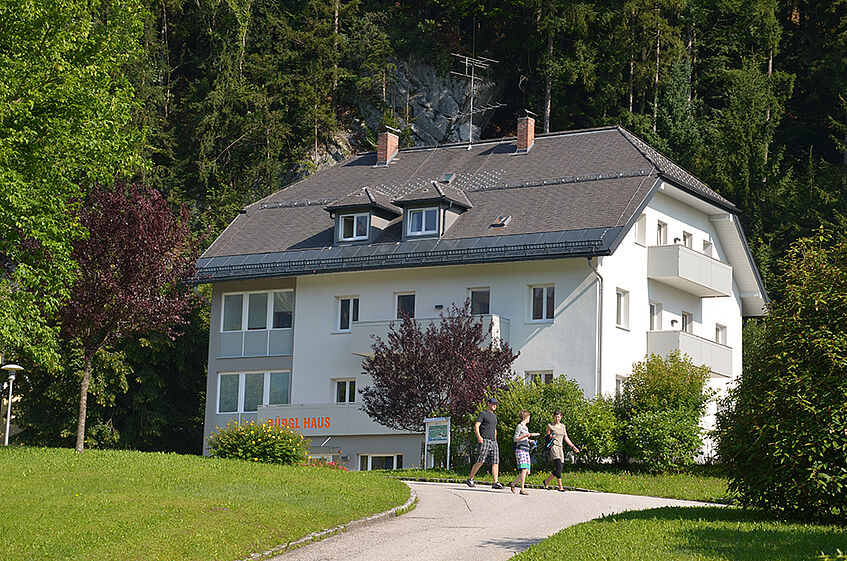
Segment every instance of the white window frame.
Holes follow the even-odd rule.
[[[358,318],[360,311],[360,299],[358,295],[349,295],[336,297],[335,317],[336,319],[336,332],[343,333],[351,332],[353,324],[358,323],[359,319]],[[345,301],[349,301],[349,319],[348,317],[349,325],[345,328],[342,324],[342,316],[343,302]]]
[[[339,215],[338,228],[338,241],[353,241],[366,240],[369,238],[370,218],[370,213],[352,213]],[[345,219],[351,219],[353,223],[353,237],[344,237],[344,223]],[[365,235],[358,235],[356,234],[358,218],[363,217],[365,218]]]
[[[278,290],[222,293],[221,304],[220,333],[255,332],[266,330],[280,330],[293,329],[294,313],[294,289],[282,289]],[[274,298],[276,293],[281,293],[284,292],[290,292],[292,297],[291,326],[277,328],[273,327]],[[266,313],[265,328],[252,329],[248,329],[249,309],[249,296],[258,294],[267,294],[267,306]],[[241,312],[241,329],[237,330],[225,330],[224,327],[226,298],[229,296],[237,296],[242,295]]]
[[[693,234],[689,232],[685,231],[683,231],[682,236],[682,241],[684,246],[688,248],[693,249]]]
[[[667,245],[668,233],[668,224],[660,220],[657,223],[657,227],[656,231],[657,237],[656,239],[657,245]]]
[[[361,465],[362,459],[367,458],[367,469],[364,471],[372,471],[373,457],[393,457],[391,470],[402,469],[404,468],[402,466],[398,467],[398,459],[403,457],[403,453],[373,453],[369,454],[358,454],[357,468],[361,471]]]
[[[439,230],[440,216],[439,207],[428,207],[422,208],[410,209],[406,211],[406,221],[407,219],[406,232],[407,236],[420,236],[437,234]],[[426,214],[431,211],[435,213],[435,228],[429,231],[426,227]],[[421,213],[421,231],[416,231],[412,229],[413,221],[412,216],[417,213]]]
[[[218,372],[216,399],[216,414],[253,414],[257,411],[245,411],[244,404],[246,385],[246,375],[261,374],[264,376],[263,381],[263,397],[261,405],[270,405],[269,401],[270,395],[270,384],[271,374],[280,373],[288,373],[288,403],[278,405],[291,405],[291,389],[292,383],[290,370],[280,369],[282,370],[256,371],[222,372]],[[221,378],[224,376],[238,376],[237,401],[236,411],[220,411],[221,385]]]
[[[529,288],[529,317],[528,321],[531,323],[550,323],[554,321],[556,312],[555,305],[555,284],[553,283],[548,284],[530,285]],[[542,318],[534,318],[534,293],[536,289],[542,289]],[[553,303],[552,316],[548,317],[549,303],[549,288],[553,288]]]
[[[348,377],[344,378],[332,378],[333,403],[338,404],[345,404],[345,405],[358,402],[355,397],[358,390],[358,385],[355,377]],[[340,383],[345,383],[345,401],[338,401],[337,397],[338,385]],[[353,382],[353,401],[350,400],[350,382]]]
[[[710,257],[713,257],[713,244],[711,241],[707,240],[703,240],[703,254],[704,254]]]
[[[395,320],[401,320],[399,305],[400,297],[403,296],[415,296],[414,305],[411,316],[410,315],[411,319],[414,319],[416,315],[417,302],[416,293],[414,292],[399,292],[394,294],[394,301]]]
[[[727,346],[727,327],[723,325],[715,323],[715,342],[721,345]]]
[[[646,246],[647,217],[645,214],[641,214],[641,215],[637,220],[635,224],[635,243],[642,246]]]
[[[621,288],[616,288],[616,327],[627,330],[629,329],[629,304],[630,292]]]
[[[546,370],[531,370],[525,371],[525,381],[528,385],[536,381],[544,384],[548,384],[552,382],[555,377],[552,369]]]
[[[649,303],[649,327],[651,331],[662,331],[662,306],[661,302],[651,301]]]
[[[681,313],[681,331],[691,334],[693,334],[694,314],[683,310]]]
[[[488,292],[488,312],[481,314],[474,314],[477,315],[491,315],[491,287],[481,286],[483,287],[474,287],[468,289],[468,297],[471,302],[471,311],[473,314],[473,292]]]

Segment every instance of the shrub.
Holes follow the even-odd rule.
[[[624,382],[622,390],[616,397],[616,410],[623,426],[622,453],[627,457],[642,463],[646,469],[654,472],[680,468],[690,464],[702,444],[699,423],[711,394],[706,385],[709,373],[709,366],[695,366],[689,358],[674,350],[666,357],[653,354],[644,361],[635,363],[631,374]],[[649,426],[652,421],[657,426]]]
[[[580,454],[576,457],[580,463],[596,466],[604,460],[617,455],[620,451],[619,441],[622,431],[622,426],[615,412],[613,399],[600,397],[593,400],[588,401],[575,411],[574,419],[569,427],[569,437],[580,449]]]
[[[764,334],[757,361],[747,365],[739,383],[718,416],[718,454],[727,469],[730,490],[736,492],[742,505],[762,508],[777,515],[809,520],[847,522],[847,358],[847,241],[832,245],[825,234],[801,240],[792,245],[781,265],[784,290],[782,300],[773,304],[764,322]]]
[[[258,424],[251,421],[241,425],[230,423],[223,429],[218,429],[210,436],[208,441],[211,455],[220,458],[234,458],[257,462],[276,463],[286,465],[306,460],[309,441],[296,432],[267,424]]]
[[[664,472],[682,468],[691,465],[694,457],[702,445],[700,429],[697,418],[693,418],[685,411],[663,410],[640,412],[630,419],[627,426],[626,452],[630,458],[642,464],[650,472]]]

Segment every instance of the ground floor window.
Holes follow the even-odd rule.
[[[539,383],[548,384],[552,382],[554,377],[552,370],[537,370],[535,371],[525,371],[525,377],[526,383]]]
[[[380,470],[399,469],[403,468],[403,454],[361,454],[359,457],[359,467],[360,471]]]

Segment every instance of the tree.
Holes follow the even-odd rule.
[[[791,246],[782,262],[784,291],[782,299],[774,303],[756,338],[755,360],[746,365],[743,376],[718,417],[718,451],[729,476],[729,488],[737,494],[742,505],[761,508],[778,515],[820,521],[847,522],[847,363],[847,261],[847,242],[833,243],[830,235],[820,231],[816,236],[802,239]]]
[[[373,384],[362,389],[364,411],[378,422],[389,428],[417,432],[423,429],[423,419],[434,414],[447,414],[459,420],[472,412],[488,393],[503,385],[510,375],[510,366],[518,356],[507,343],[492,336],[490,324],[486,332],[481,317],[470,314],[470,302],[466,301],[460,309],[454,303],[447,312],[425,327],[409,317],[404,317],[398,325],[392,324],[385,342],[378,336],[372,346],[374,355],[363,361],[363,373],[371,377]]]
[[[83,364],[77,428],[76,451],[81,452],[84,446],[87,401],[93,362],[96,357],[110,349],[123,338],[158,330],[170,335],[195,303],[191,293],[182,282],[191,272],[196,255],[196,248],[188,226],[187,209],[183,207],[179,214],[174,214],[158,191],[140,185],[119,183],[112,189],[97,187],[92,190],[79,216],[82,224],[90,233],[89,238],[75,243],[73,258],[80,264],[79,277],[62,312],[62,330],[67,337],[77,342],[81,349]]]
[[[139,54],[141,26],[140,9],[137,0],[95,0],[87,3],[70,0],[0,0],[0,342],[43,364],[58,365],[57,330],[49,321],[67,295],[77,269],[71,257],[72,243],[85,234],[74,213],[74,201],[82,201],[86,186],[98,181],[111,181],[117,171],[127,171],[138,162],[135,151],[141,134],[130,126],[135,93],[122,73],[122,66]]]

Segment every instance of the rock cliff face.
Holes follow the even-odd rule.
[[[404,128],[408,127],[412,133],[411,143],[416,146],[432,145],[453,142],[466,142],[468,138],[471,84],[470,79],[438,71],[435,67],[416,60],[399,61],[386,90],[386,104]],[[503,88],[484,74],[477,74],[474,83],[473,139],[477,140],[490,119],[492,111],[478,111],[482,107],[496,104],[502,96]],[[378,106],[359,107],[365,123],[369,129],[374,130],[378,127],[382,114]]]

